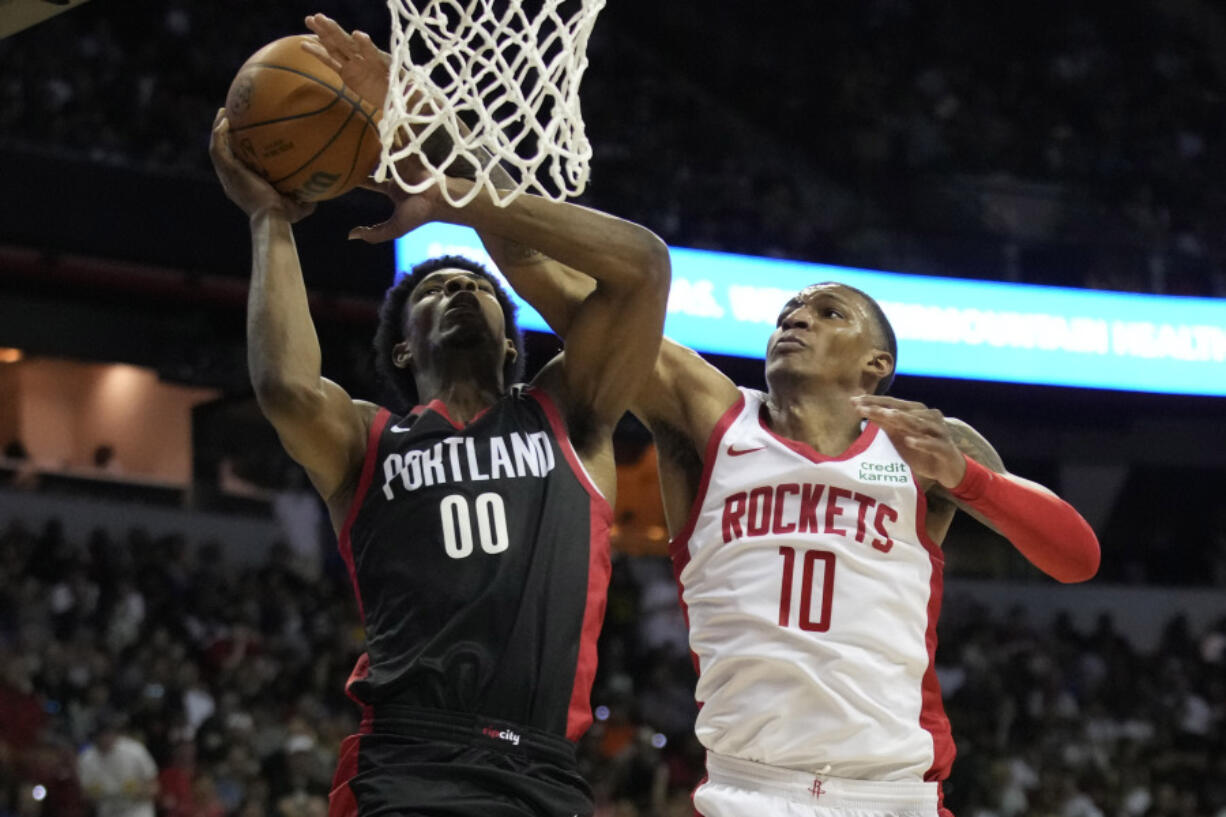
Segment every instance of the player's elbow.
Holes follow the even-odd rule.
[[[1096,576],[1100,564],[1100,560],[1096,550],[1092,558],[1087,558],[1077,564],[1063,576],[1058,578],[1062,583],[1073,584],[1088,581]]]
[[[252,384],[257,402],[263,414],[272,421],[282,418],[308,416],[318,411],[323,404],[323,395],[318,387],[311,384],[293,381],[274,374],[267,373],[261,376],[252,376]]]
[[[1084,582],[1090,580],[1097,574],[1101,561],[1101,550],[1096,537],[1090,531],[1088,539],[1079,543],[1077,548],[1069,555],[1059,574],[1054,576],[1060,582],[1070,584]]]
[[[668,245],[652,232],[645,230],[639,249],[640,257],[636,265],[643,277],[642,286],[658,293],[663,293],[666,298],[671,282],[671,260]]]

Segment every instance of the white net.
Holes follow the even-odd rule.
[[[595,20],[606,0],[388,0],[392,14],[391,83],[380,126],[383,154],[376,176],[381,181],[390,174],[402,189],[416,194],[438,183],[451,204],[462,207],[485,187],[501,207],[525,191],[558,200],[581,194],[587,183],[592,152],[580,112],[579,85],[587,65],[586,46]],[[421,157],[429,178],[402,178],[395,163],[415,154]],[[447,175],[475,177],[477,184],[457,199],[442,182]]]

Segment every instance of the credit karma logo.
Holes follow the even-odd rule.
[[[860,481],[874,483],[906,484],[910,481],[908,465],[900,461],[884,463],[867,461],[860,461],[858,477]]]

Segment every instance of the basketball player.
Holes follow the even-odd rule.
[[[766,350],[767,394],[740,388],[693,352],[665,339],[651,379],[631,407],[654,433],[674,564],[698,670],[696,734],[708,750],[708,777],[694,794],[695,809],[705,817],[818,814],[833,809],[879,814],[944,814],[940,784],[949,774],[955,751],[933,664],[944,566],[940,547],[958,509],[1001,533],[1042,571],[1062,582],[1086,581],[1098,571],[1099,547],[1092,529],[1072,507],[1041,485],[1009,474],[992,446],[970,426],[921,404],[887,397],[898,353],[893,329],[875,300],[853,287],[825,282],[804,289],[784,304]],[[561,334],[590,283],[556,264],[536,281],[553,295],[532,294],[543,315]]]
[[[654,433],[673,559],[699,673],[697,735],[708,750],[708,778],[695,793],[695,808],[706,817],[818,814],[835,808],[875,814],[936,815],[955,751],[933,666],[944,563],[940,547],[959,508],[1005,536],[1037,567],[1062,582],[1084,581],[1096,573],[1100,552],[1094,532],[1074,509],[1043,486],[1009,474],[992,446],[970,426],[918,403],[887,397],[898,354],[894,331],[875,300],[852,287],[826,282],[801,290],[783,306],[766,351],[767,394],[739,388],[695,353],[665,338],[650,379],[630,406]],[[589,277],[543,254],[513,253],[487,237],[487,248],[508,277],[562,338],[581,327],[578,310],[595,285]],[[385,70],[367,36],[349,36],[320,15],[308,21],[339,69],[349,69],[356,88],[360,62]],[[414,224],[414,197],[407,197],[386,223],[356,234],[368,241],[388,240]],[[378,99],[377,87],[361,92]]]
[[[819,814],[834,809],[884,814],[944,814],[940,784],[948,775],[955,751],[933,664],[944,566],[941,545],[958,509],[1003,534],[1036,567],[1062,582],[1086,581],[1096,573],[1101,553],[1093,530],[1071,506],[1037,483],[1009,475],[994,448],[970,426],[921,404],[887,397],[898,355],[893,329],[875,300],[850,286],[826,282],[804,289],[784,304],[766,350],[767,394],[738,387],[693,352],[665,339],[652,378],[631,407],[654,433],[673,558],[698,672],[696,734],[708,750],[708,777],[694,794],[695,808],[704,817]],[[550,269],[552,296],[533,294],[545,317],[561,334],[588,285],[570,269]]]
[[[367,647],[346,688],[363,709],[362,731],[343,742],[329,814],[524,817],[592,814],[591,792],[575,769],[574,743],[591,723],[589,700],[609,572],[608,535],[616,481],[611,432],[658,353],[669,281],[667,247],[643,227],[585,208],[527,196],[499,208],[484,194],[462,209],[447,207],[437,189],[409,204],[419,221],[442,219],[475,227],[516,256],[534,248],[590,275],[597,283],[578,308],[567,346],[528,386],[512,384],[523,365],[512,303],[486,269],[465,259],[447,257],[424,262],[387,292],[376,337],[377,364],[406,398],[406,411],[395,411],[353,398],[320,374],[320,347],[311,321],[291,226],[311,209],[282,195],[233,157],[224,110],[217,117],[209,150],[226,193],[249,217],[254,259],[248,318],[249,368],[260,407],[327,504],[366,627]]]

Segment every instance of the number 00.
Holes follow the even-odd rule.
[[[444,548],[448,556],[455,559],[467,558],[474,550],[472,515],[467,497],[460,494],[452,494],[441,500],[440,507]],[[477,538],[484,553],[497,554],[506,550],[509,545],[504,503],[500,494],[488,492],[479,495],[473,504],[476,518]]]

